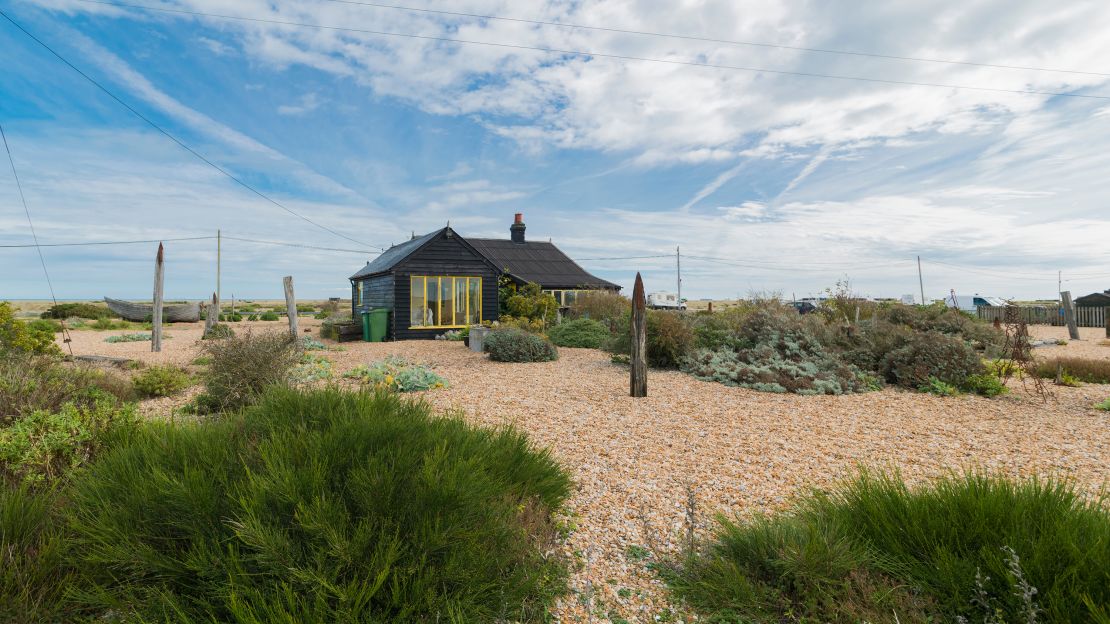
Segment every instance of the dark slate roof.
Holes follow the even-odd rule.
[[[516,243],[510,240],[498,239],[466,238],[467,242],[499,268],[510,275],[522,281],[535,282],[546,288],[561,288],[572,289],[582,287],[620,289],[618,285],[590,274],[577,264],[553,244],[548,242],[534,242]]]
[[[1110,290],[1100,293],[1094,293],[1080,297],[1074,300],[1074,304],[1078,306],[1090,306],[1095,307],[1110,306]]]
[[[447,228],[442,228],[419,237],[414,238],[401,244],[392,246],[349,278],[354,279],[388,271],[443,231]]]

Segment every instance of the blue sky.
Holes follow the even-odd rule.
[[[0,114],[42,243],[83,242],[224,235],[356,250],[328,251],[224,241],[223,295],[279,298],[281,276],[293,274],[304,297],[346,295],[348,276],[383,246],[449,223],[465,236],[506,236],[514,212],[524,212],[530,238],[552,239],[577,259],[662,255],[683,247],[684,296],[724,298],[762,290],[809,296],[847,276],[862,295],[891,296],[917,292],[916,255],[924,256],[927,298],[974,292],[1028,298],[1053,297],[1058,269],[1077,295],[1110,287],[1110,99],[1060,97],[832,80],[550,53],[120,8],[76,0],[1,0],[3,11],[149,118],[224,168],[288,207],[363,244],[318,229],[241,188],[149,127],[5,21],[0,24]],[[513,3],[493,0],[419,1],[417,7],[808,47],[1110,73],[1110,8],[1080,1],[1048,14],[1035,2],[958,2],[872,8],[768,0],[763,2],[621,0]],[[1007,89],[1110,96],[1108,76],[901,61],[463,18],[330,1],[136,0],[136,4],[241,17],[727,65]],[[149,296],[154,244],[44,249],[59,298]],[[215,288],[215,244],[208,240],[167,243],[167,291],[174,298],[201,298]],[[0,299],[48,297],[34,249],[0,248]],[[589,270],[626,286],[642,270],[649,290],[674,289],[673,257],[582,261]],[[31,237],[7,163],[0,178],[0,244],[27,244]]]

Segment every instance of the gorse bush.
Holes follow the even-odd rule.
[[[152,366],[135,375],[131,380],[137,394],[144,397],[164,397],[174,395],[192,384],[192,379],[188,372],[177,366],[166,365],[162,366]]]
[[[15,310],[9,302],[0,302],[0,356],[7,352],[18,352],[40,354],[60,355],[61,351],[55,342],[54,332],[50,329],[32,326],[15,318]]]
[[[203,343],[203,353],[211,360],[201,377],[205,389],[197,399],[196,406],[200,412],[235,410],[252,403],[263,391],[272,386],[286,384],[290,379],[290,371],[301,361],[301,354],[296,342],[286,332],[253,333],[248,330],[239,335]]]
[[[679,595],[712,621],[742,622],[820,621],[825,622],[889,621],[914,622],[963,621],[978,622],[1091,622],[1110,605],[1110,514],[1101,501],[1089,501],[1067,483],[974,475],[949,478],[912,490],[893,477],[864,474],[841,490],[826,494],[816,493],[801,502],[794,512],[747,522],[722,521],[711,541],[673,568],[668,576]]]
[[[259,320],[264,321],[275,321],[279,320],[279,315],[272,311],[268,311],[259,315]]]
[[[51,306],[45,311],[40,314],[40,319],[57,319],[80,318],[92,320],[117,316],[109,310],[106,305],[87,303],[59,303]]]
[[[548,336],[554,345],[561,347],[569,347],[598,349],[608,344],[611,338],[609,327],[600,321],[584,318],[562,322],[549,330]]]
[[[136,420],[134,409],[130,404],[120,405],[110,397],[104,397],[89,405],[64,404],[58,412],[41,410],[22,415],[0,430],[0,474],[8,481],[22,481],[33,484],[42,481],[51,481],[67,475],[70,471],[88,462],[122,428],[132,427]]]
[[[880,370],[888,382],[914,389],[927,386],[933,378],[958,388],[969,376],[983,374],[985,369],[978,353],[962,339],[932,331],[913,335],[904,345],[887,354],[880,366]]]
[[[493,330],[485,339],[483,346],[485,351],[488,352],[491,360],[503,362],[539,362],[556,360],[558,356],[556,346],[544,338],[519,329],[511,328]]]
[[[354,379],[381,389],[402,392],[421,391],[445,387],[448,382],[425,365],[413,363],[399,356],[391,356],[368,365],[360,365],[344,374],[345,378]]]
[[[1055,378],[1058,370],[1062,369],[1063,373],[1072,377],[1081,382],[1100,384],[1110,384],[1110,360],[1100,359],[1090,359],[1074,357],[1057,357],[1038,362],[1035,371],[1038,376],[1045,378]]]
[[[114,372],[98,369],[88,365],[64,363],[55,358],[16,352],[0,355],[0,426],[10,417],[38,410],[56,412],[69,402],[82,406],[90,406],[100,399],[111,397],[121,401],[128,401],[134,398],[131,383],[123,376]]]
[[[28,331],[41,334],[47,333],[60,333],[63,329],[61,322],[51,319],[36,319],[27,323],[27,327]]]
[[[82,564],[87,588],[74,594],[89,608],[98,607],[130,621],[235,622],[489,622],[508,612],[521,621],[545,621],[545,608],[564,587],[565,567],[554,553],[551,515],[570,494],[570,480],[546,452],[533,449],[525,436],[511,429],[475,429],[459,419],[432,417],[428,405],[403,401],[392,394],[344,393],[334,389],[302,393],[278,387],[247,411],[205,424],[152,425],[102,457],[75,483],[70,495],[75,560]]]
[[[987,373],[968,376],[961,384],[961,390],[987,397],[994,397],[1008,392],[1008,389],[998,375]]]

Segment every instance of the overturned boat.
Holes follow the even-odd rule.
[[[110,310],[124,319],[131,321],[144,322],[152,320],[153,314],[153,305],[136,303],[104,297],[105,302]],[[195,302],[182,304],[163,305],[163,320],[167,322],[194,322],[200,320],[200,304]]]

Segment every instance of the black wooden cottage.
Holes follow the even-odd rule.
[[[389,309],[388,338],[397,340],[431,338],[448,330],[498,319],[498,281],[502,273],[519,284],[534,282],[555,296],[562,306],[569,306],[580,290],[619,290],[620,286],[589,274],[550,242],[526,242],[522,216],[517,213],[509,240],[489,239],[465,239],[448,226],[391,247],[352,276],[352,311],[355,316],[375,308]]]

